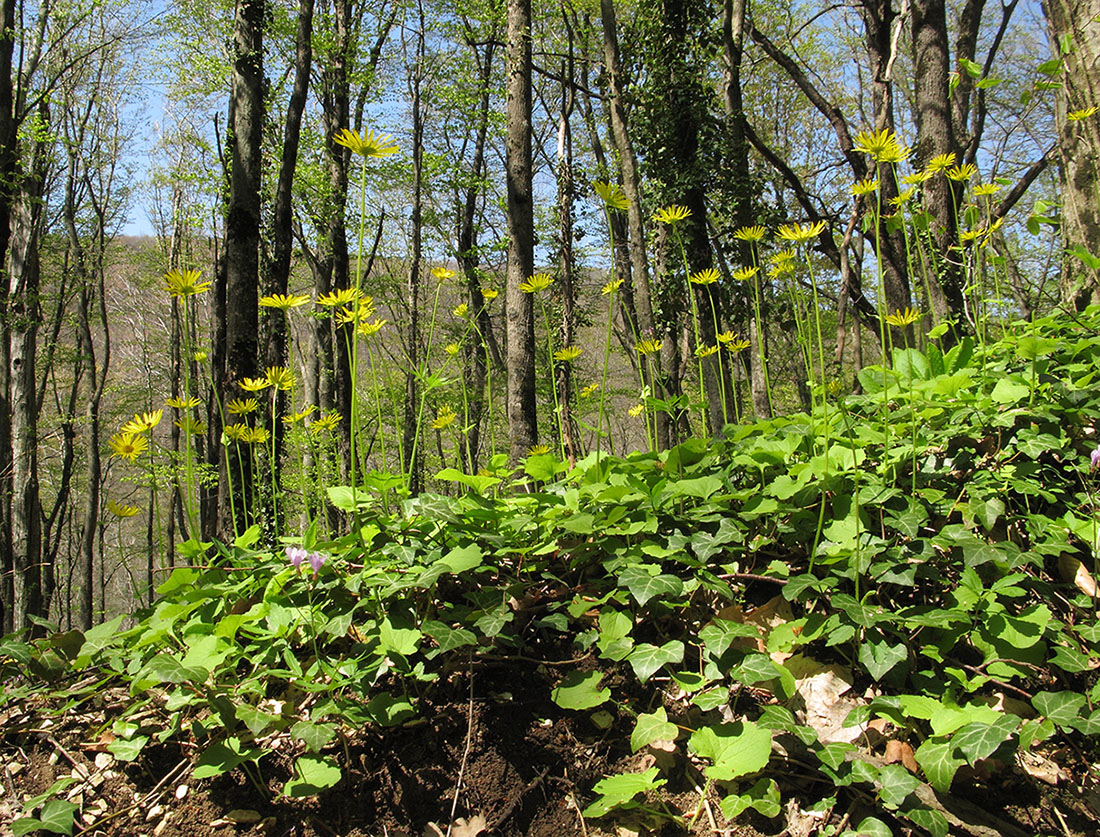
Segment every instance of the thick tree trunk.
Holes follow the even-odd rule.
[[[507,0],[507,30],[505,55],[507,136],[506,145],[508,255],[506,277],[506,309],[508,382],[507,405],[511,458],[514,463],[524,457],[538,439],[535,390],[533,295],[522,292],[519,287],[534,271],[534,233],[532,179],[531,88],[531,0]]]

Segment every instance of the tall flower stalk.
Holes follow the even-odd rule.
[[[549,319],[542,293],[552,284],[552,277],[545,273],[536,273],[520,284],[519,288],[522,292],[534,295],[538,301],[543,317],[546,334],[549,372],[554,408],[554,413],[557,426],[560,451],[562,460],[566,459],[564,440],[565,436],[562,424],[562,412],[558,396],[557,380],[555,372],[553,342]]]
[[[764,340],[764,326],[761,310],[760,265],[757,248],[765,233],[764,227],[759,225],[738,228],[734,233],[734,237],[749,244],[752,261],[751,267],[733,273],[734,278],[741,281],[750,281],[752,289],[755,325],[759,360],[764,381],[769,413],[775,413]]]

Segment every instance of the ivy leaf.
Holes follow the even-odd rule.
[[[223,774],[248,761],[256,761],[262,756],[264,751],[258,748],[243,748],[239,739],[235,737],[231,737],[222,742],[216,742],[207,748],[197,762],[192,774],[195,779],[207,778]]]
[[[50,799],[43,807],[38,818],[25,817],[12,823],[12,832],[15,837],[19,837],[39,830],[43,830],[58,834],[73,835],[74,816],[78,806],[68,800],[58,799]]]
[[[891,645],[883,638],[874,641],[869,634],[867,638],[860,646],[858,656],[859,662],[864,666],[875,681],[879,681],[897,665],[907,659],[908,650],[904,644]]]
[[[949,790],[957,769],[966,762],[954,756],[954,746],[947,741],[934,737],[925,740],[915,752],[915,758],[927,777],[931,785],[938,791],[944,792]]]
[[[440,652],[447,652],[476,643],[477,639],[474,633],[464,628],[453,628],[445,623],[433,620],[423,622],[422,628],[424,632],[437,643]]]
[[[892,809],[898,808],[909,794],[921,785],[920,780],[914,776],[904,767],[898,764],[886,764],[879,769],[879,776],[880,788],[878,794],[880,799],[887,808]]]
[[[667,574],[653,575],[642,568],[637,566],[631,566],[624,569],[619,577],[619,586],[624,586],[628,589],[639,605],[643,605],[651,599],[660,596],[673,598],[678,597],[683,593],[683,583],[678,577]]]
[[[667,714],[665,709],[662,705],[654,713],[639,715],[630,739],[631,751],[635,752],[655,741],[670,741],[676,738],[678,731],[677,726],[667,720]]]
[[[1073,726],[1077,722],[1086,699],[1083,694],[1069,691],[1049,692],[1044,691],[1036,694],[1032,701],[1034,708],[1040,713],[1061,727]]]
[[[286,782],[283,789],[284,796],[296,798],[316,795],[328,788],[335,786],[342,779],[342,771],[332,758],[313,755],[307,755],[296,759],[295,768],[298,775]]]
[[[965,756],[970,765],[974,765],[980,760],[988,757],[1017,729],[1020,719],[1012,715],[1004,715],[992,724],[976,722],[964,725],[955,733],[951,740],[952,745]]]
[[[945,816],[940,812],[932,809],[920,807],[915,807],[902,812],[905,817],[928,832],[934,837],[949,837],[949,825]]]
[[[607,777],[596,783],[592,790],[600,796],[582,812],[582,816],[595,818],[603,816],[618,807],[627,807],[635,795],[665,785],[665,779],[655,779],[660,769],[653,767],[642,773],[628,773]]]
[[[767,765],[771,752],[771,731],[750,721],[741,721],[730,724],[723,724],[700,728],[689,738],[689,746],[699,755],[714,762],[703,771],[708,777],[718,781],[728,781],[760,771]]]
[[[627,658],[640,682],[644,683],[657,671],[667,663],[678,663],[682,661],[684,653],[683,643],[677,640],[672,640],[659,647],[646,643],[637,645]]]
[[[328,724],[312,722],[303,720],[294,724],[290,731],[292,736],[302,741],[311,752],[317,752],[334,738],[336,733],[335,728]]]
[[[607,701],[611,694],[610,688],[599,689],[599,684],[603,675],[597,671],[584,673],[575,671],[567,674],[560,684],[554,689],[551,696],[555,704],[564,709],[584,710],[596,707]]]

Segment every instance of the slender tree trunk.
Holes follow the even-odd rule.
[[[560,345],[563,349],[574,344],[576,323],[575,302],[576,294],[574,284],[575,256],[573,247],[575,186],[574,182],[571,119],[575,102],[573,85],[573,36],[566,17],[565,23],[569,36],[569,59],[562,61],[562,95],[559,123],[557,151],[557,169],[559,216],[559,254],[562,319],[560,331]],[[562,445],[571,461],[575,462],[582,453],[571,410],[572,390],[572,363],[561,362],[556,365],[556,379],[553,383],[558,388]]]
[[[511,458],[518,462],[538,440],[535,390],[533,301],[530,294],[523,293],[518,286],[534,272],[534,224],[532,182],[531,83],[531,0],[507,0],[507,30],[505,55],[507,136],[506,145],[508,255],[506,277],[506,294],[508,390],[507,403]]]
[[[406,345],[409,366],[405,375],[406,392],[404,426],[404,449],[410,458],[407,463],[410,490],[415,496],[423,490],[423,458],[416,442],[416,436],[423,431],[418,422],[421,393],[419,385],[421,339],[419,318],[420,304],[422,244],[423,143],[424,117],[421,92],[424,54],[424,17],[422,5],[418,4],[419,20],[415,61],[412,70],[413,160],[413,200],[411,210],[412,239],[410,264],[406,282],[406,298],[409,315]]]

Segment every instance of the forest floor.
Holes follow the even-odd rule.
[[[618,729],[629,726],[630,718],[563,711],[548,698],[554,671],[530,660],[480,660],[472,673],[453,671],[421,699],[421,717],[405,725],[346,734],[341,745],[347,769],[339,786],[315,798],[291,799],[279,795],[293,762],[276,751],[261,762],[262,775],[236,770],[211,779],[190,779],[195,754],[173,746],[147,746],[136,760],[122,763],[106,752],[110,722],[129,700],[126,690],[105,688],[95,706],[64,710],[34,697],[8,706],[0,719],[3,794],[0,798],[0,835],[7,836],[25,798],[45,792],[59,777],[76,777],[66,796],[79,807],[74,834],[164,837],[377,837],[474,837],[478,835],[622,837],[691,834],[742,836],[840,834],[869,815],[888,816],[869,794],[843,788],[834,805],[808,810],[833,788],[811,770],[800,770],[795,758],[768,770],[781,786],[784,810],[770,821],[750,809],[729,825],[720,814],[718,794],[701,803],[699,772],[687,764],[667,772],[674,779],[633,812],[620,813],[614,821],[583,819],[579,812],[592,800],[592,787],[601,777],[620,772],[641,772],[663,757],[651,747],[631,755]],[[1047,752],[1043,764],[991,765],[987,775],[959,775],[953,788],[955,801],[974,804],[1030,834],[1085,835],[1100,833],[1100,801],[1082,793],[1081,775],[1089,769],[1072,751]],[[918,834],[917,830],[895,823],[895,834]],[[956,833],[999,834],[979,826]]]

